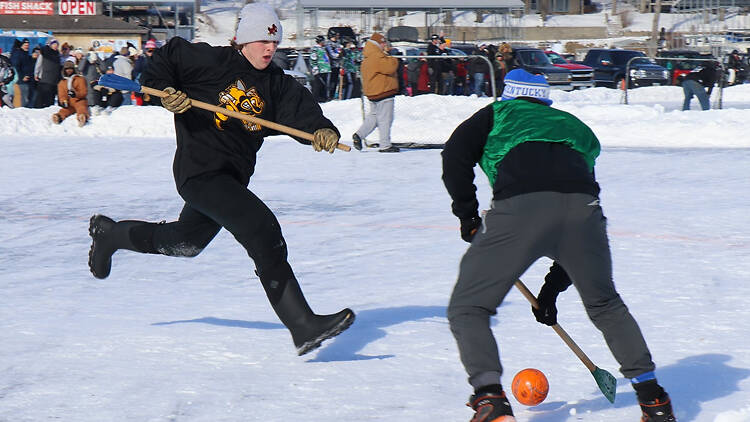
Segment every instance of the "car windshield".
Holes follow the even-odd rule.
[[[550,61],[554,64],[570,64],[564,58],[559,55],[555,53],[546,53]]]
[[[612,55],[614,63],[619,64],[625,65],[631,58],[638,57],[632,61],[631,64],[651,64],[650,59],[640,52],[626,51],[620,51],[618,52],[613,52]]]
[[[546,55],[540,50],[522,50],[518,52],[521,59],[525,64],[533,66],[541,66],[550,65],[550,62]]]

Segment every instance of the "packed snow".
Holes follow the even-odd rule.
[[[97,280],[87,270],[89,216],[99,212],[116,219],[175,220],[183,204],[173,184],[171,162],[175,147],[171,114],[159,107],[122,106],[110,115],[98,115],[80,129],[73,118],[54,126],[49,117],[58,109],[0,109],[0,292],[0,421],[281,421],[453,421],[470,420],[472,411],[464,405],[471,392],[444,314],[465,245],[442,183],[440,150],[406,150],[396,154],[356,152],[317,153],[284,135],[266,139],[249,188],[263,199],[279,218],[289,249],[291,263],[314,310],[324,314],[350,306],[358,315],[353,327],[308,356],[297,357],[289,334],[273,313],[244,249],[225,230],[197,257],[191,259],[117,252],[110,278]],[[750,84],[724,89],[721,108],[701,112],[695,99],[691,111],[683,111],[680,87],[639,88],[628,93],[629,104],[621,104],[622,92],[604,88],[552,93],[553,106],[571,112],[591,126],[603,145],[596,169],[609,228],[616,285],[643,330],[657,366],[657,377],[670,393],[679,422],[750,422],[750,283],[750,233],[750,170]],[[515,373],[530,366],[545,372],[551,386],[548,398],[539,406],[527,407],[510,398],[519,422],[636,421],[640,416],[635,394],[585,313],[573,288],[559,297],[559,323],[597,365],[619,378],[614,406],[601,394],[591,374],[551,329],[536,322],[524,297],[514,288],[492,321],[506,371],[502,380],[506,388]],[[487,98],[426,96],[397,98],[392,141],[443,143],[460,122],[491,101]],[[362,120],[360,99],[321,104],[348,144]],[[533,292],[538,291],[551,260],[541,259],[521,277]],[[485,176],[477,171],[479,205],[487,208],[491,195]]]
[[[398,421],[469,420],[471,411],[463,405],[470,392],[444,313],[465,245],[442,183],[439,150],[411,150],[396,154],[348,152],[317,153],[285,136],[269,138],[260,152],[258,168],[249,185],[279,216],[290,250],[290,260],[315,311],[329,313],[349,305],[359,316],[353,327],[311,355],[297,358],[289,335],[272,312],[244,250],[224,230],[200,256],[190,260],[118,251],[109,279],[95,280],[87,270],[88,218],[98,212],[118,219],[173,220],[182,206],[171,176],[174,134],[170,113],[158,107],[123,106],[109,115],[96,116],[82,129],[70,118],[57,127],[48,118],[56,109],[0,109],[0,184],[0,270],[3,299],[0,311],[0,416],[1,421],[102,421],[389,420]],[[631,105],[620,104],[620,92],[602,87],[573,93],[553,92],[554,106],[572,112],[592,127],[604,146],[596,167],[611,238],[616,285],[643,329],[658,367],[656,374],[671,394],[679,421],[750,421],[750,312],[747,308],[750,244],[746,223],[750,210],[750,141],[746,135],[750,112],[750,85],[724,89],[724,110],[680,111],[682,92],[673,86],[631,90]],[[639,414],[634,394],[584,312],[576,292],[568,291],[559,299],[560,323],[597,365],[619,377],[618,396],[613,406],[602,396],[590,374],[552,330],[535,322],[524,297],[512,290],[494,322],[505,368],[504,383],[524,367],[539,368],[552,384],[546,402],[528,409],[511,399],[519,421],[635,421]],[[489,102],[488,98],[427,96],[397,98],[393,140],[443,142],[461,121]],[[361,122],[360,99],[322,104],[347,141]],[[542,258],[522,278],[536,292],[550,261]],[[477,174],[481,206],[487,206],[491,195],[485,177]]]

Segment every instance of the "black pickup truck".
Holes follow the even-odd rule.
[[[669,71],[665,68],[654,63],[642,52],[633,50],[613,49],[590,49],[582,62],[577,62],[594,68],[594,85],[615,88],[622,86],[623,82],[626,78],[626,71],[629,71],[629,88],[647,86],[670,85]],[[628,61],[630,64],[627,70]]]

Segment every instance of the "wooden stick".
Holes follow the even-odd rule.
[[[615,400],[617,382],[615,377],[607,371],[597,367],[578,346],[566,332],[557,324],[551,326],[555,331],[582,362],[591,373],[604,396],[613,404]],[[515,285],[532,305],[535,309],[539,309],[539,305],[536,298],[520,280],[516,280]]]
[[[314,141],[314,135],[291,127],[256,117],[248,115],[211,104],[191,99],[191,104],[198,108],[230,116],[248,122],[258,124],[283,133],[310,141]],[[169,94],[161,90],[144,86],[141,86],[141,92],[161,98],[167,97]],[[347,152],[352,149],[347,145],[339,143],[336,148]]]
[[[597,367],[580,348],[561,326],[558,324],[551,326],[554,330],[590,371],[593,372]],[[534,295],[525,285],[521,280],[516,280],[515,285],[527,299],[531,303],[534,308],[538,309],[539,305]]]

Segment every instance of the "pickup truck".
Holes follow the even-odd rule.
[[[594,80],[595,86],[601,86],[615,88],[623,87],[623,82],[626,78],[626,67],[629,61],[629,88],[647,86],[670,85],[670,72],[665,68],[654,63],[642,52],[633,50],[611,49],[591,49],[587,53],[583,61],[579,63],[592,67],[594,71]]]
[[[554,66],[545,53],[541,50],[536,48],[520,47],[513,47],[514,59],[517,66],[533,74],[543,74],[547,80],[551,88],[567,91],[573,90],[572,80],[573,80],[572,72],[568,69]]]
[[[573,86],[573,89],[588,88],[594,86],[593,75],[593,69],[588,66],[576,63],[571,63],[559,54],[550,50],[544,52],[550,60],[553,65],[571,71],[572,77],[571,85]]]

